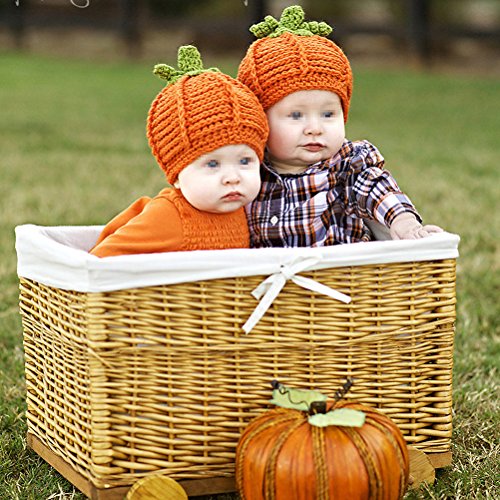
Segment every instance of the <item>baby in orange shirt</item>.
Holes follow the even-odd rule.
[[[129,254],[192,250],[204,250],[249,247],[249,231],[243,207],[255,198],[260,188],[259,168],[268,134],[266,115],[256,97],[246,86],[215,68],[204,69],[198,50],[192,46],[179,47],[178,60],[179,71],[167,65],[156,65],[154,72],[167,81],[167,85],[153,101],[148,115],[147,136],[153,153],[173,188],[165,188],[154,198],[142,197],[110,221],[104,228],[90,253],[99,257]]]

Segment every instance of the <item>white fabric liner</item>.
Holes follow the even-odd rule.
[[[144,254],[99,258],[88,253],[102,230],[102,226],[72,226],[48,227],[28,224],[16,227],[16,247],[18,258],[17,272],[20,277],[32,279],[47,285],[63,289],[84,292],[102,292],[132,288],[224,278],[260,275],[283,275],[290,280],[289,268],[298,269],[302,272],[320,269],[363,265],[448,259],[458,257],[459,235],[442,233],[418,240],[378,241],[313,248],[288,248],[238,249]]]

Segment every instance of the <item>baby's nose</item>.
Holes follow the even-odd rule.
[[[319,120],[312,118],[307,121],[305,128],[305,133],[308,135],[316,135],[321,134],[322,130],[321,124],[320,124]]]
[[[236,167],[231,166],[226,168],[223,177],[223,182],[226,184],[230,184],[239,183],[240,181],[240,176],[239,169]]]

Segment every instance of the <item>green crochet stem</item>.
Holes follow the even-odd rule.
[[[152,72],[162,79],[167,81],[167,85],[173,84],[185,75],[194,76],[207,72],[220,72],[219,68],[212,68],[204,69],[200,53],[196,47],[188,45],[186,46],[181,46],[178,50],[178,70],[165,64],[156,64]]]
[[[279,21],[270,15],[265,17],[264,21],[250,27],[250,31],[258,38],[263,38],[267,37],[271,38],[279,36],[286,32],[304,36],[318,35],[325,36],[329,35],[334,30],[326,23],[313,21],[309,22],[305,22],[305,15],[301,6],[295,5],[284,9],[282,13]]]

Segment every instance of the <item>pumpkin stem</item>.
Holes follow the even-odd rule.
[[[249,30],[259,39],[268,37],[272,38],[280,36],[285,33],[291,33],[296,35],[305,36],[319,35],[325,37],[331,33],[333,29],[325,22],[318,22],[314,21],[310,22],[305,22],[305,14],[301,6],[293,5],[284,9],[279,21],[272,16],[269,15],[265,17],[264,21],[253,25]]]
[[[212,68],[204,69],[200,53],[196,47],[188,45],[179,47],[178,52],[178,70],[171,66],[164,64],[156,64],[152,72],[162,79],[167,81],[167,85],[173,84],[183,76],[196,76],[205,72],[219,72],[218,68]]]
[[[309,415],[322,414],[326,414],[327,412],[327,402],[325,401],[312,401],[309,407],[309,412],[308,410]]]

